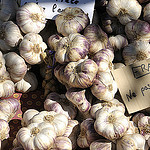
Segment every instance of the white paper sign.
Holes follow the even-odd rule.
[[[89,17],[91,22],[92,22],[93,14],[94,12],[95,0],[21,0],[21,6],[25,4],[26,3],[30,2],[34,2],[38,4],[44,8],[45,10],[47,20],[48,19],[56,20],[55,19],[56,15],[58,15],[61,11],[67,7],[77,7],[81,8],[84,12],[88,14]]]

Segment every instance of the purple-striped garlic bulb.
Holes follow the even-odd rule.
[[[94,60],[98,66],[98,71],[103,72],[111,72],[109,71],[113,69],[113,65],[114,53],[112,50],[108,49],[103,49],[99,50],[97,53],[96,52],[92,58],[92,60]]]
[[[7,22],[3,22],[0,29],[1,34],[0,39],[0,49],[4,52],[6,52],[12,50],[18,46],[20,42],[23,38],[23,36],[17,24],[16,24],[12,21],[5,21]]]
[[[137,19],[139,20],[133,20],[126,24],[125,28],[125,32],[127,37],[130,41],[139,40],[148,40],[149,42],[150,36],[150,24],[147,22],[143,20]]]
[[[144,7],[143,12],[143,16],[144,20],[148,22],[149,24],[150,22],[150,3],[149,3],[145,6]]]
[[[24,78],[25,75],[27,71],[27,66],[25,60],[19,55],[15,52],[8,52],[10,53],[6,53],[4,56],[6,64],[7,71],[9,72],[11,80],[14,82],[17,82]]]
[[[81,8],[77,7],[68,7],[64,9],[61,13],[56,16],[55,21],[58,33],[62,34],[63,36],[67,36],[72,33],[80,33],[90,22],[90,20],[88,14],[85,13]]]
[[[59,94],[55,92],[52,92],[48,94],[44,102],[44,106],[45,110],[50,111],[55,111],[55,112],[63,114],[67,116],[69,120],[70,119],[74,119],[75,118],[77,114],[77,110],[75,106],[74,108],[74,105],[68,100],[64,94]]]
[[[25,35],[19,46],[19,50],[20,54],[25,60],[28,63],[32,65],[38,64],[42,63],[45,57],[46,57],[46,53],[45,50],[47,49],[47,45],[46,44],[43,40],[43,38],[39,35],[41,34],[33,33],[29,33]]]
[[[15,87],[14,83],[11,79],[9,74],[6,70],[5,72],[6,68],[4,71],[0,72],[0,98],[3,97],[8,97],[12,95],[15,91]]]
[[[114,97],[118,89],[117,86],[117,84],[113,78],[111,73],[109,72],[98,72],[92,86],[91,87],[91,91],[92,93],[97,99],[107,101],[111,101]]]
[[[109,44],[108,36],[107,35],[101,28],[98,24],[89,24],[84,30],[84,35],[88,40],[90,43],[89,54],[92,55],[93,55],[100,50],[103,49],[109,48],[110,45]]]
[[[21,122],[22,127],[25,127],[29,125],[30,123],[30,118],[31,120],[33,116],[39,113],[39,111],[35,109],[27,109],[23,114],[23,116]]]
[[[116,150],[116,147],[114,143],[107,139],[100,139],[96,140],[91,143],[89,148],[91,149],[89,150]]]
[[[117,140],[116,145],[117,150],[125,150],[123,149],[129,150],[133,150],[134,148],[134,150],[138,149],[141,150],[145,150],[145,144],[146,142],[144,136],[140,135],[142,134],[135,133],[133,134],[127,134],[125,135],[121,138]]]
[[[1,150],[1,142],[6,139],[9,138],[9,134],[10,128],[8,122],[2,119],[0,119],[0,150]]]
[[[90,102],[88,101],[85,95],[86,90],[84,89],[75,88],[71,88],[69,89],[68,89],[65,95],[69,101],[71,101],[78,109],[78,110],[84,114],[86,115],[84,116],[90,116],[89,113],[91,106]]]
[[[66,62],[78,61],[78,60],[86,58],[87,55],[89,51],[89,44],[90,46],[89,42],[84,35],[82,35],[79,33],[73,33],[68,36],[69,37],[64,37],[60,39],[57,43],[57,47],[55,51],[56,51],[55,56],[56,61],[60,63],[61,64],[68,63]]]
[[[110,140],[113,141],[120,138],[125,135],[125,134],[129,127],[129,118],[124,115],[124,112],[118,110],[113,108],[114,107],[103,107],[103,108],[97,111],[96,115],[96,119],[94,123],[94,127],[96,131],[99,135],[104,136],[105,138]]]
[[[97,102],[91,106],[90,113],[93,119],[96,119],[96,112],[104,107],[111,107],[112,109],[112,107],[117,110],[121,111],[125,113],[125,107],[123,103],[119,102],[120,101],[114,98],[113,100],[109,101],[103,101],[97,100]]]
[[[76,62],[71,62],[66,65],[64,71],[64,79],[63,79],[65,82],[66,83],[71,87],[80,88],[85,88],[90,87],[93,83],[94,79],[96,76],[98,69],[98,67],[96,63],[91,59],[82,59]]]
[[[124,61],[125,65],[130,65],[137,62],[150,58],[150,45],[149,41],[141,40],[137,40],[139,41],[134,41],[134,42],[129,44],[123,49],[122,54]]]
[[[16,113],[20,108],[20,102],[17,100],[13,98],[8,98],[10,99],[2,99],[0,102],[0,111],[6,115],[7,117],[6,121],[8,121],[8,122],[14,117]]]
[[[138,122],[141,118],[145,116],[145,114],[141,112],[137,112],[139,113],[134,114],[131,119],[134,123],[137,127],[138,126]]]
[[[144,116],[138,120],[138,127],[140,131],[140,134],[144,136],[147,141],[149,137],[150,139],[150,116]]]
[[[81,122],[80,129],[80,133],[77,139],[77,145],[81,148],[88,148],[92,142],[101,138],[103,138],[95,131],[94,126],[94,120],[92,118],[88,118],[86,119]]]
[[[29,2],[31,3],[27,3],[20,7],[19,8],[16,13],[16,20],[18,25],[22,31],[23,32],[26,34],[29,33],[38,33],[43,30],[46,24],[46,18],[44,8],[39,5],[35,3]]]

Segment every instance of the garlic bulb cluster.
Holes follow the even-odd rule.
[[[29,33],[25,35],[23,39],[19,45],[19,49],[20,55],[24,58],[26,62],[32,65],[41,63],[45,57],[46,56],[45,49],[47,49],[47,46],[45,42],[43,42],[43,40],[41,36],[39,34],[35,33]]]
[[[43,30],[46,24],[46,18],[44,8],[43,8],[39,5],[35,3],[29,2],[31,3],[27,3],[20,7],[19,8],[16,13],[16,19],[17,23],[23,33],[24,32],[25,34],[30,33],[38,33],[42,30]]]
[[[89,15],[85,13],[81,8],[77,7],[68,7],[64,9],[61,13],[57,15],[55,19],[55,23],[57,28],[58,33],[62,34],[63,36],[67,36],[72,33],[78,33],[82,31],[89,23],[90,21],[88,16]]]
[[[108,3],[108,4],[106,8],[107,13],[112,17],[117,17],[121,24],[125,25],[132,20],[136,20],[140,17],[142,9],[142,7],[138,2],[137,0],[129,0],[131,1],[125,0],[119,0],[121,1],[114,0],[110,0]]]
[[[75,62],[81,59],[83,59],[87,56],[89,49],[89,43],[85,36],[78,33],[73,33],[68,36],[69,37],[64,37],[59,40],[57,44],[57,47],[55,51],[56,51],[55,56],[56,61],[60,63],[61,64],[62,64],[69,62],[73,62],[71,61]]]
[[[16,24],[12,21],[5,21],[7,22],[3,22],[0,29],[1,34],[0,39],[0,49],[4,52],[6,52],[12,50],[12,49],[17,47],[23,38],[23,36],[17,24]]]

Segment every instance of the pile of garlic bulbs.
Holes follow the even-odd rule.
[[[28,109],[23,115],[22,122],[22,127],[18,131],[13,143],[13,150],[20,149],[31,150],[64,150],[85,149],[96,150],[100,149],[119,150],[129,149],[134,150],[138,149],[147,150],[150,146],[150,113],[148,109],[142,112],[129,115],[119,93],[117,85],[111,73],[111,70],[117,68],[150,58],[149,53],[150,46],[149,1],[125,0],[96,0],[95,9],[96,16],[91,23],[88,14],[78,7],[67,7],[61,13],[57,15],[55,21],[47,21],[44,9],[38,4],[31,2],[18,7],[14,12],[15,17],[4,20],[0,18],[1,23],[0,28],[1,33],[0,40],[0,86],[2,90],[0,92],[0,98],[11,96],[16,91],[24,93],[34,91],[38,88],[44,90],[45,101],[43,102],[44,110],[40,112],[34,109]],[[40,74],[43,83],[39,83],[37,77]],[[38,66],[38,72],[34,71],[34,66]],[[53,28],[49,27],[53,24]]]

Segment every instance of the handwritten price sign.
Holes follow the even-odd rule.
[[[36,3],[43,7],[45,10],[46,15],[47,19],[51,19],[55,20],[56,15],[57,15],[62,12],[62,10],[66,8],[67,7],[77,7],[81,8],[84,12],[88,14],[91,21],[92,21],[93,17],[95,2],[95,0],[21,0],[21,6],[25,4],[25,3],[32,2]]]
[[[133,113],[150,107],[150,59],[147,59],[134,64],[117,69],[113,70],[112,73],[116,82],[117,82],[118,87],[123,100],[126,106],[129,113]]]

